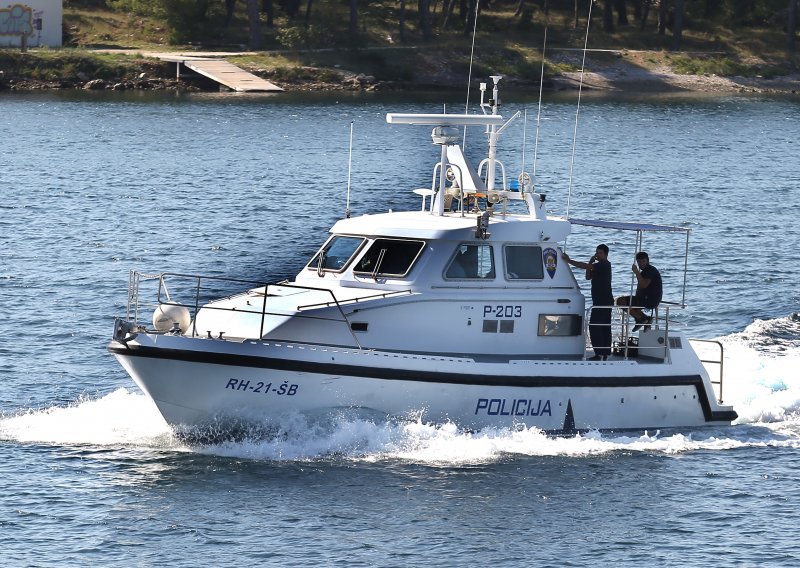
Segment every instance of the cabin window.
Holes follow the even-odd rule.
[[[488,245],[462,244],[457,247],[455,255],[451,261],[445,273],[445,277],[449,279],[493,279],[495,275],[492,247]]]
[[[510,280],[541,280],[544,276],[544,272],[541,247],[537,246],[523,245],[508,245],[504,247],[506,278]]]
[[[376,239],[369,247],[363,256],[354,266],[354,272],[362,276],[366,275],[374,277],[403,277],[410,271],[414,263],[424,249],[425,242],[394,239]]]
[[[323,247],[312,259],[308,265],[308,269],[319,270],[325,270],[341,272],[346,266],[364,241],[363,237],[337,236],[332,236]]]
[[[539,314],[538,336],[576,336],[582,334],[582,317],[578,315],[568,314]]]

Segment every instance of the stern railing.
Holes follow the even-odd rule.
[[[647,346],[639,344],[639,336],[634,335],[633,327],[637,325],[630,315],[630,309],[649,309],[638,306],[598,305],[586,308],[583,329],[584,343],[586,348],[591,348],[590,334],[590,318],[592,309],[608,309],[612,310],[611,324],[591,324],[600,327],[610,326],[612,333],[612,354],[620,356],[625,359],[641,355],[662,359],[659,352],[663,352],[663,360],[670,361],[670,348],[668,338],[670,323],[669,306],[664,306],[662,315],[658,307],[652,310],[651,321],[647,324],[650,329],[664,331],[665,341],[663,345]]]
[[[700,339],[690,338],[690,342],[695,343],[700,343],[719,348],[718,349],[718,356],[711,359],[700,358],[700,360],[704,365],[706,363],[718,366],[718,379],[710,378],[711,383],[718,386],[718,402],[722,405],[723,401],[724,351],[723,344],[717,340]]]
[[[662,359],[660,354],[663,350],[665,363],[671,361],[671,343],[669,337],[669,331],[672,321],[669,314],[670,310],[669,306],[663,306],[663,318],[659,307],[652,310],[652,320],[650,325],[652,329],[663,331],[665,341],[663,345],[642,345],[632,333],[632,326],[636,323],[630,320],[629,311],[637,306],[615,306],[593,306],[586,309],[583,328],[584,344],[587,349],[592,347],[589,334],[589,320],[593,307],[611,309],[613,314],[611,324],[594,324],[611,326],[612,332],[612,353],[626,360],[641,355],[647,357],[649,352],[651,357]],[[724,348],[721,342],[713,340],[689,338],[690,343],[700,343],[717,348],[716,354],[711,354],[704,358],[697,352],[698,357],[708,373],[710,382],[718,388],[718,403],[723,404]],[[718,366],[718,371],[716,379],[708,368],[706,364]]]

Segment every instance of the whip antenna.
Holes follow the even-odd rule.
[[[588,36],[591,19],[592,7],[592,2],[589,2],[589,6],[585,38],[580,76],[577,106],[573,137],[573,143],[570,167],[567,205],[566,216],[568,219],[570,206],[575,153],[577,131],[583,80],[584,76],[585,62],[588,43]]]
[[[348,169],[347,186],[346,201],[345,218],[350,218],[350,206],[351,175],[352,157],[352,152],[353,130],[354,121],[351,121],[350,125],[349,144]]]
[[[535,140],[531,180],[535,188],[536,164],[537,160],[539,136],[542,101],[543,80],[545,67],[545,57],[547,34],[548,24],[546,24],[544,31],[544,37],[542,53],[539,96]]]
[[[468,114],[471,80],[473,65],[475,41],[476,33],[478,12],[480,3],[480,0],[475,0],[475,12],[473,22],[472,42],[469,67],[468,76],[467,93],[465,107],[465,114]],[[462,146],[462,150],[466,150],[466,137],[467,127],[465,124],[464,128]]]

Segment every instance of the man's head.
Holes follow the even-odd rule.
[[[640,268],[643,268],[649,264],[649,257],[647,253],[643,251],[641,251],[636,254],[636,261]]]
[[[606,260],[608,256],[609,250],[608,246],[604,244],[601,244],[596,247],[596,251],[595,255],[597,259],[602,260]]]

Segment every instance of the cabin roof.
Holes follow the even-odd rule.
[[[437,216],[424,211],[414,212],[395,212],[361,216],[340,220],[329,231],[335,234],[343,234],[424,239],[429,240],[460,240],[473,238],[476,225],[476,214],[449,213],[443,216]],[[539,219],[526,215],[496,214],[490,218],[489,232],[496,235],[499,240],[516,241],[537,241],[542,233],[550,239],[556,241],[564,239],[569,232],[569,222],[559,218]]]

